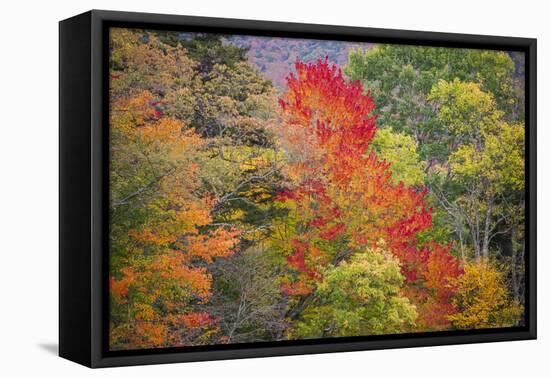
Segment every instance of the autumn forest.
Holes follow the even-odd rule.
[[[525,269],[525,181],[524,58],[522,53],[486,50],[159,31],[110,28],[110,233],[109,283],[110,295],[110,350],[124,350],[511,327],[524,325]]]

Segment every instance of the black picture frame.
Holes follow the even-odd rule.
[[[59,25],[59,128],[60,184],[59,199],[59,356],[90,367],[102,367],[288,355],[504,341],[536,339],[536,49],[536,39],[335,26],[213,18],[93,10],[62,21]],[[108,318],[108,210],[109,188],[108,174],[109,160],[108,137],[108,28],[112,26],[254,35],[359,41],[504,50],[525,52],[526,117],[526,271],[525,326],[515,328],[440,332],[260,343],[112,352],[107,350]]]

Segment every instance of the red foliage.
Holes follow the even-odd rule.
[[[404,264],[402,268],[408,285],[405,291],[417,308],[419,316],[417,323],[420,328],[426,330],[441,330],[447,328],[450,324],[446,317],[457,310],[450,302],[450,298],[456,290],[455,280],[464,272],[458,260],[451,253],[451,246],[442,246],[434,241],[418,250],[413,248],[397,250],[405,253],[398,256]]]
[[[343,232],[345,228],[344,224],[340,223],[334,225],[329,228],[319,232],[319,237],[326,240],[332,240]]]
[[[320,227],[325,226],[328,222],[329,221],[325,218],[321,217],[317,217],[312,220],[308,222],[308,225],[314,227]]]
[[[286,257],[287,264],[292,267],[301,273],[305,273],[308,277],[313,278],[317,278],[318,274],[317,269],[306,266],[305,255],[307,252],[309,255],[309,250],[310,246],[308,244],[295,239],[291,242],[293,249],[293,253]]]

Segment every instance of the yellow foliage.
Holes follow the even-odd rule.
[[[509,327],[516,325],[519,320],[522,310],[519,304],[511,300],[504,279],[504,274],[488,261],[482,260],[465,264],[464,273],[456,282],[458,289],[451,301],[459,309],[456,314],[448,316],[454,327],[461,329],[473,329]]]

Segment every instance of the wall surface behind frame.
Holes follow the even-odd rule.
[[[550,131],[545,126],[549,120],[544,104],[549,101],[550,75],[544,69],[549,66],[550,32],[543,2],[535,0],[487,2],[468,0],[448,2],[445,7],[441,1],[309,1],[281,0],[270,2],[252,2],[244,0],[160,1],[85,0],[63,3],[18,0],[5,3],[2,8],[3,20],[0,24],[2,40],[1,72],[2,76],[0,146],[1,182],[0,186],[1,216],[0,305],[1,353],[0,375],[7,377],[32,376],[83,377],[93,376],[112,377],[240,377],[380,377],[499,377],[542,376],[549,371],[550,329],[545,322],[550,312],[548,296],[550,264],[546,252],[550,250],[550,239],[546,238],[549,225],[550,201],[545,193],[550,193]],[[319,355],[111,369],[92,371],[57,357],[58,207],[58,21],[93,8],[224,17],[274,20],[436,31],[538,37],[538,99],[539,171],[538,176],[539,226],[539,341],[531,341]]]

